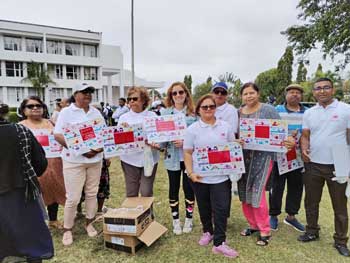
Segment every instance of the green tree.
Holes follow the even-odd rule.
[[[241,104],[240,91],[241,86],[243,85],[242,81],[238,78],[239,79],[236,79],[232,87],[231,85],[229,89],[228,101],[229,103],[234,105],[237,108],[239,108]]]
[[[336,72],[339,68],[339,67],[344,68],[350,61],[350,4],[349,0],[329,0],[325,1],[315,0],[300,0],[298,6],[297,6],[301,11],[298,16],[299,20],[303,21],[301,25],[293,25],[281,33],[286,35],[289,42],[296,51],[298,55],[305,55],[313,49],[320,47],[325,59],[328,55],[333,60],[338,54],[341,58],[336,68]]]
[[[290,46],[286,48],[284,53],[278,62],[277,68],[278,74],[278,85],[277,90],[283,94],[284,89],[290,84],[292,83],[292,79],[293,63],[294,59],[292,46],[291,48]],[[279,101],[277,100],[277,102],[281,102]],[[277,96],[276,99],[278,98]]]
[[[192,76],[190,75],[185,75],[184,79],[184,83],[188,89],[191,94],[192,92]]]
[[[261,90],[261,98],[263,101],[267,101],[268,96],[272,95],[276,98],[278,98],[283,97],[283,93],[279,89],[279,83],[280,79],[279,76],[279,72],[277,68],[273,68],[268,70],[261,73],[256,77],[255,82]]]
[[[193,98],[195,102],[202,96],[211,92],[212,84],[212,78],[209,76],[205,82],[196,86],[194,90],[194,93]]]
[[[38,96],[42,98],[44,101],[45,92],[45,88],[50,84],[56,84],[51,78],[48,73],[42,66],[42,64],[32,61],[31,62],[27,64],[27,77],[23,78],[22,81],[25,82],[29,82],[37,92]]]
[[[306,81],[307,75],[307,70],[303,62],[304,61],[300,61],[298,65],[297,75],[296,79],[296,83],[301,83]]]

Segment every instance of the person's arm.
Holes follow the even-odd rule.
[[[302,156],[304,162],[310,162],[310,130],[308,129],[303,129],[300,141]]]
[[[61,134],[55,133],[54,136],[55,140],[64,147],[67,148],[68,148],[64,138],[63,134]]]
[[[187,175],[192,181],[196,183],[197,182],[201,182],[202,176],[199,175],[193,172],[193,168],[192,157],[193,150],[189,149],[185,149],[184,152],[184,161],[187,174]]]

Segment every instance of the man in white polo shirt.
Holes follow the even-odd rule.
[[[236,108],[227,102],[228,92],[228,88],[225,82],[218,82],[213,86],[211,90],[215,100],[217,108],[216,109],[215,117],[220,120],[226,121],[228,123],[235,134],[235,135],[238,134],[238,112]]]
[[[64,148],[62,152],[63,170],[66,192],[66,200],[64,212],[64,233],[62,242],[65,246],[73,243],[72,229],[74,225],[74,219],[76,214],[77,206],[80,200],[83,189],[85,193],[86,217],[86,228],[87,234],[91,237],[96,236],[97,232],[94,228],[91,223],[94,219],[96,213],[97,195],[102,165],[103,149],[92,149],[88,152],[82,155],[78,155],[73,154],[67,149],[63,134],[63,127],[69,124],[80,123],[85,121],[99,119],[103,120],[103,117],[99,111],[90,105],[95,88],[93,86],[83,83],[75,87],[73,95],[76,101],[69,106],[63,109],[58,117],[54,132],[55,138]]]
[[[298,238],[299,241],[306,242],[317,240],[319,237],[319,232],[320,228],[318,224],[319,209],[324,183],[327,184],[333,207],[335,222],[334,246],[341,255],[349,257],[350,253],[347,247],[348,235],[348,223],[347,200],[345,193],[347,184],[341,181],[334,180],[334,161],[332,153],[332,146],[339,144],[345,145],[350,143],[346,135],[350,129],[350,106],[344,103],[338,101],[333,97],[335,92],[332,81],[327,78],[321,78],[316,81],[313,88],[313,95],[318,102],[317,105],[304,112],[301,142],[302,155],[305,163],[304,186],[305,184],[305,205],[307,224],[305,233]]]

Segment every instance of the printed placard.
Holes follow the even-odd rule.
[[[287,121],[283,120],[275,119],[262,119],[240,118],[240,138],[244,140],[244,149],[256,150],[274,152],[286,152],[286,149],[283,145],[283,141],[287,138],[288,130]]]
[[[47,129],[31,129],[31,130],[38,141],[43,148],[45,152],[46,158],[56,158],[61,156],[62,146],[54,139],[54,135]]]
[[[220,175],[241,174],[245,172],[245,168],[244,163],[243,154],[241,145],[235,142],[219,145],[214,145],[203,147],[195,147],[193,154],[193,158],[200,171],[200,175],[206,176],[215,175]]]
[[[102,133],[103,135],[103,143],[105,158],[109,158],[122,155],[139,152],[143,152],[145,144],[144,139],[144,133],[143,128],[141,122],[140,124],[128,125],[123,124],[118,126],[108,127],[104,128]]]
[[[302,122],[303,114],[299,113],[279,113],[282,119],[287,121],[288,125],[288,135],[296,137],[296,147],[288,152],[286,153],[277,153],[277,161],[279,173],[281,175],[294,170],[299,169],[304,167],[302,159],[300,146],[299,141],[301,135],[302,127]]]
[[[166,115],[162,116],[146,117],[144,120],[144,128],[147,138],[149,142],[156,142],[156,143],[172,141],[177,140],[184,140],[185,130],[187,126],[184,114],[175,114],[173,115]]]
[[[103,129],[106,125],[103,119],[96,119],[88,121],[74,124],[69,124],[63,128],[63,135],[65,139],[68,149],[75,155],[80,155],[88,152],[92,149],[97,149],[103,147],[103,137],[102,133]]]

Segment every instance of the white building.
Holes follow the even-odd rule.
[[[124,73],[123,64],[123,56],[120,47],[102,45],[102,33],[26,23],[0,20],[0,100],[12,106],[18,106],[21,101],[29,95],[36,95],[37,91],[29,83],[22,80],[27,76],[27,63],[33,61],[42,64],[43,68],[47,69],[55,84],[50,84],[45,90],[45,102],[51,105],[56,98],[69,97],[72,93],[72,88],[79,83],[86,82],[98,88],[93,97],[94,102],[103,101],[115,104],[119,97],[124,97],[126,90],[130,85],[128,72]],[[149,88],[159,88],[164,83],[158,82],[149,82],[136,77],[136,85],[142,85]],[[123,76],[127,76],[126,84]]]

